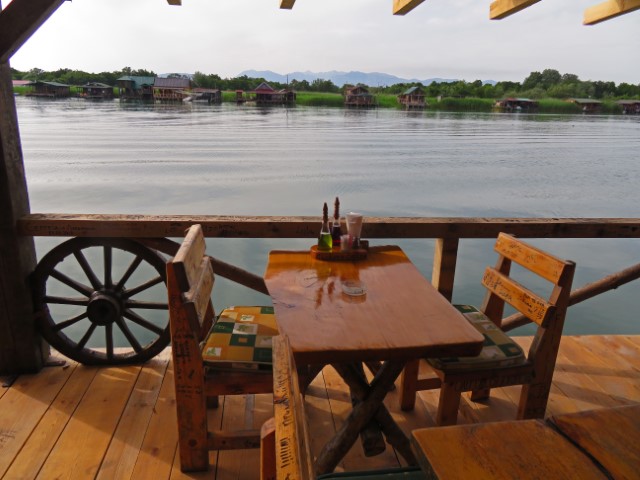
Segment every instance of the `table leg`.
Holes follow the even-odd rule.
[[[418,464],[411,448],[409,439],[396,423],[384,405],[381,400],[379,409],[375,415],[375,419],[380,426],[388,441],[410,464]],[[350,387],[352,393],[362,400],[366,398],[377,378],[374,378],[371,388],[364,376],[360,376],[350,368],[343,368],[341,374]]]
[[[353,388],[353,392],[361,398],[361,402],[356,405],[334,438],[329,441],[323,448],[318,457],[315,468],[317,475],[332,472],[340,461],[355,442],[360,432],[374,416],[392,445],[412,464],[416,463],[408,439],[395,423],[382,403],[391,386],[403,369],[405,362],[401,361],[387,361],[383,365],[371,384],[367,385],[366,380],[358,375],[349,365],[339,364],[333,365],[336,370],[345,380]],[[397,438],[399,433],[401,438]]]
[[[374,417],[367,424],[360,433],[360,440],[366,457],[376,456],[383,453],[386,449],[386,445],[380,426],[376,421]],[[364,369],[361,363],[350,365],[362,379],[366,378],[365,375]],[[361,401],[359,396],[355,394],[350,387],[352,406],[354,407]]]

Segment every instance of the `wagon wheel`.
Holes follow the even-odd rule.
[[[136,363],[146,361],[159,353],[169,344],[170,338],[167,305],[165,260],[158,253],[132,240],[117,238],[82,238],[78,237],[64,242],[47,253],[38,264],[33,275],[34,297],[40,331],[45,339],[61,353],[83,364],[106,365]]]

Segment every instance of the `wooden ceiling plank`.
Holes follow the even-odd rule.
[[[0,13],[0,63],[6,63],[11,57],[31,36],[66,0],[13,0]]]
[[[524,9],[536,3],[541,0],[494,0],[490,6],[490,19],[495,20],[504,18]]]
[[[180,0],[167,0],[167,2],[169,5],[176,6],[180,6],[182,5],[182,1]]]
[[[295,1],[296,0],[281,0],[280,3],[280,9],[292,9],[294,5]]]
[[[630,12],[640,9],[640,0],[608,0],[585,10],[583,22],[584,25],[593,25]]]
[[[404,15],[412,10],[422,3],[425,0],[393,0],[393,15]]]

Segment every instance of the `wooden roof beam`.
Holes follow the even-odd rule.
[[[584,25],[593,25],[630,12],[640,9],[640,0],[608,0],[585,10],[583,22]]]
[[[0,63],[7,62],[31,36],[66,0],[14,0],[0,11]]]
[[[393,15],[404,15],[409,12],[415,8],[425,0],[393,0]]]
[[[167,3],[170,5],[177,6],[181,6],[182,4],[182,0],[167,0]]]
[[[294,5],[295,1],[296,0],[280,0],[280,9],[292,9]]]
[[[536,3],[541,0],[494,0],[490,6],[490,19],[495,20],[507,17]]]

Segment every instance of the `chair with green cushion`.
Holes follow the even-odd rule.
[[[215,323],[211,297],[214,281],[214,275],[210,259],[205,253],[205,239],[200,225],[193,225],[188,231],[175,257],[167,263],[167,281],[179,441],[181,471],[207,470],[209,466],[208,451],[221,449],[256,448],[260,446],[260,430],[232,432],[209,430],[207,426],[207,403],[216,405],[219,395],[270,393],[273,388],[271,338],[278,333],[272,307],[231,307],[223,310]]]
[[[575,263],[560,259],[502,232],[498,237],[495,247],[499,257],[495,268],[487,267],[482,282],[487,291],[483,305],[480,309],[467,305],[456,306],[470,323],[484,335],[485,341],[481,354],[476,357],[428,359],[427,363],[432,370],[432,375],[423,378],[403,380],[402,405],[412,405],[417,391],[437,388],[441,388],[437,417],[437,425],[456,425],[461,392],[472,391],[471,400],[476,401],[488,398],[491,388],[513,385],[523,385],[519,402],[517,419],[544,417],[568,304],[575,267]],[[538,326],[527,356],[522,350],[501,328],[505,302],[509,304]],[[513,262],[550,283],[551,292],[547,300],[509,277]]]

